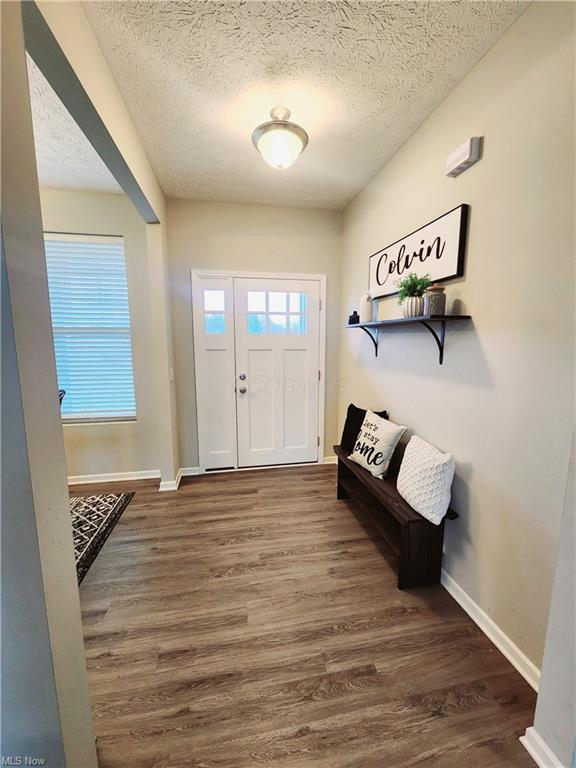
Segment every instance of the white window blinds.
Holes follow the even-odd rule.
[[[86,420],[134,418],[136,413],[127,284],[123,241],[121,237],[45,234],[45,246],[56,361],[59,388],[67,391],[61,407],[63,419]]]

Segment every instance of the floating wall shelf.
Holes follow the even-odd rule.
[[[379,337],[380,330],[394,326],[419,324],[425,327],[433,336],[437,344],[439,352],[439,365],[443,363],[444,348],[446,324],[450,322],[468,320],[472,319],[470,315],[440,315],[436,316],[424,316],[405,318],[397,318],[386,320],[364,323],[350,324],[344,327],[351,328],[361,328],[371,339],[374,346],[376,356],[378,355]],[[438,324],[438,332],[433,326],[433,324]]]

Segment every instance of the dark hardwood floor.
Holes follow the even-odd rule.
[[[313,768],[436,766],[443,768],[534,768],[517,737],[533,722],[534,692],[441,586],[398,592],[390,554],[347,501],[337,501],[334,466],[313,466],[188,478],[175,493],[158,493],[150,481],[73,488],[75,495],[129,489],[137,492],[81,586],[88,670],[101,768]]]

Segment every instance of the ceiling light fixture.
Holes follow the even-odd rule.
[[[276,169],[283,170],[293,165],[308,143],[308,135],[302,127],[289,121],[291,114],[289,108],[277,106],[273,108],[270,113],[272,120],[262,124],[253,131],[252,140],[255,147],[260,153],[267,164]]]

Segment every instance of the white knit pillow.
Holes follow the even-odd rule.
[[[448,509],[451,496],[451,486],[455,470],[455,463],[451,454],[443,454],[433,446],[417,436],[413,436],[407,446],[400,469],[397,481],[397,489],[401,496],[411,505],[413,509],[436,525],[440,524]]]
[[[400,438],[405,431],[407,427],[397,425],[376,415],[368,409],[356,441],[355,447],[349,458],[368,470],[374,477],[381,477],[386,474],[391,457]]]

